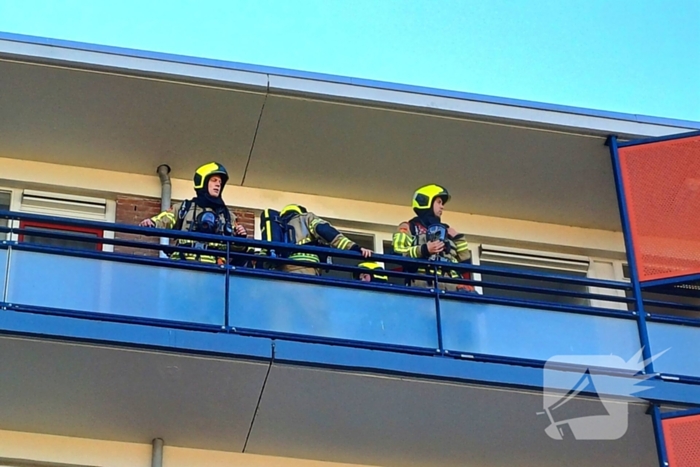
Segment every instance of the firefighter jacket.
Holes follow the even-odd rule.
[[[457,263],[469,260],[470,254],[467,241],[463,233],[452,238],[450,237],[444,238],[445,248],[440,254],[431,256],[427,249],[428,237],[428,227],[424,225],[420,218],[416,217],[399,225],[398,230],[393,236],[392,244],[395,253],[408,257],[416,259],[426,259]]]
[[[326,246],[343,250],[349,250],[360,251],[360,247],[335,229],[331,224],[312,213],[307,212],[302,214],[295,214],[290,217],[284,216],[282,220],[285,220],[288,231],[288,242],[298,245]],[[296,252],[289,255],[290,259],[320,263],[319,255],[303,252]]]
[[[226,208],[215,209],[208,207],[201,207],[191,200],[176,204],[171,210],[162,212],[151,218],[157,228],[178,230],[190,232],[197,232],[196,219],[207,211],[216,215],[217,225],[215,233],[224,236],[235,236],[231,229],[235,224],[236,217]],[[199,261],[204,263],[221,264],[226,263],[226,258],[222,256],[207,255],[203,251],[210,250],[226,251],[226,242],[202,242],[190,239],[176,239],[174,244],[178,246],[201,249],[203,253],[185,252],[174,251],[170,255],[171,259],[179,260],[183,259],[193,261]],[[247,252],[248,248],[244,246],[237,246],[233,243],[230,248],[231,252]],[[235,262],[242,264],[244,260]]]

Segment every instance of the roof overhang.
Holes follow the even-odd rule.
[[[609,154],[604,142],[610,133],[625,139],[673,134],[700,129],[700,123],[628,115],[271,68],[4,34],[0,34],[0,93],[4,100],[0,110],[0,157],[6,157],[153,175],[158,164],[169,163],[176,178],[189,179],[196,166],[210,159],[220,160],[230,170],[230,184],[317,195],[407,205],[415,188],[426,183],[441,183],[454,195],[450,208],[458,212],[619,231],[619,219]]]

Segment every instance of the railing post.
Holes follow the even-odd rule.
[[[436,349],[438,353],[443,354],[445,350],[443,343],[443,337],[441,315],[441,298],[440,300],[441,291],[439,287],[438,276],[438,269],[437,267],[433,269],[434,279],[433,288],[434,286],[435,299],[436,317],[436,321],[438,344],[438,349]]]
[[[5,277],[1,284],[2,288],[0,295],[0,301],[7,303],[10,275],[12,250],[12,246],[14,243],[13,239],[15,226],[15,221],[12,219],[8,219],[8,225],[9,231],[6,235],[6,239],[1,242],[7,246],[7,254],[4,267],[5,269]]]
[[[4,251],[7,251],[4,268],[5,274],[1,286],[2,286],[2,290],[0,294],[0,302],[7,303],[7,298],[9,282],[10,270],[10,266],[11,246],[8,241],[1,242],[5,244],[9,247]]]
[[[653,374],[654,372],[648,332],[641,288],[637,271],[637,266],[633,240],[631,233],[630,221],[625,196],[618,150],[617,137],[613,135],[608,137],[606,144],[609,146],[611,155],[613,172],[624,240],[630,274],[630,278],[635,301],[635,305],[637,317],[636,318],[645,366],[643,372],[647,374]]]
[[[231,249],[231,241],[227,238],[226,245],[226,255],[224,264],[225,272],[225,292],[224,315],[224,330],[229,331],[230,326],[229,321],[229,307],[230,299],[229,301],[230,287],[230,271],[233,266],[231,264],[230,247]]]
[[[669,465],[664,435],[663,430],[662,419],[659,406],[656,404],[652,404],[650,412],[652,419],[657,450],[657,454],[660,467],[669,467]]]

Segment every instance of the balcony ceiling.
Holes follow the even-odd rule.
[[[549,112],[537,122],[528,120],[528,109],[508,107],[520,117],[475,114],[484,104],[471,114],[437,108],[438,97],[395,92],[402,99],[423,98],[421,105],[371,102],[373,93],[361,98],[341,97],[329,83],[305,80],[328,91],[308,92],[264,73],[265,83],[232,84],[213,79],[175,77],[162,73],[128,70],[10,54],[0,52],[0,157],[14,158],[153,175],[158,164],[169,163],[176,178],[189,179],[195,167],[211,158],[223,162],[231,173],[231,184],[407,206],[414,188],[428,182],[446,185],[454,196],[450,208],[459,212],[601,229],[620,230],[609,154],[604,144],[608,132],[593,124],[587,130],[563,113]],[[654,127],[654,131],[672,133],[682,129]],[[596,119],[576,116],[578,123]],[[558,117],[563,123],[544,122]]]
[[[194,356],[4,336],[0,338],[0,375],[0,429],[143,443],[162,436],[166,445],[226,451],[247,453],[382,466],[524,467],[599,466],[634,467],[653,464],[655,457],[653,428],[643,405],[630,405],[629,432],[619,440],[594,443],[550,440],[544,432],[549,420],[535,414],[543,409],[540,393],[292,366],[201,356]],[[585,414],[594,400],[578,399],[568,405],[576,406],[571,414]]]

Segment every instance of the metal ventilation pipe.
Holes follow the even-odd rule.
[[[151,467],[162,467],[163,463],[163,451],[164,443],[163,439],[159,438],[155,438],[152,442],[152,458]]]
[[[157,169],[157,173],[159,177],[161,185],[161,212],[171,208],[171,199],[172,187],[169,174],[172,169],[166,164],[160,164]],[[169,245],[170,239],[166,237],[160,237],[160,245]],[[160,257],[166,257],[165,252],[160,252]]]

